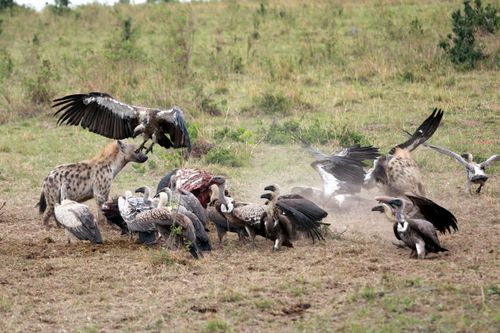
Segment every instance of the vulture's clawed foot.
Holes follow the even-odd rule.
[[[145,150],[145,151],[146,156],[149,152],[153,152],[153,144]]]

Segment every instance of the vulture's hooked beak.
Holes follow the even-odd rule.
[[[272,191],[272,192],[276,191],[276,187],[274,185],[271,185],[267,186],[263,189],[267,191]]]
[[[264,193],[266,194],[262,194],[260,197],[260,198],[270,200],[272,200],[272,194],[270,193]]]
[[[382,213],[384,212],[384,207],[382,205],[378,205],[374,207],[370,210],[373,211],[378,211]]]

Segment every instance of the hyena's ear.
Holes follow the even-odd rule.
[[[117,140],[117,145],[119,149],[123,152],[125,151],[126,146],[121,140]]]

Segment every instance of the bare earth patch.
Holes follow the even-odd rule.
[[[495,331],[499,321],[499,208],[492,192],[468,202],[463,194],[452,194],[457,198],[438,200],[457,214],[460,229],[458,233],[439,237],[450,252],[421,261],[408,258],[409,252],[394,245],[391,227],[380,215],[370,212],[368,207],[358,207],[359,212],[342,215],[331,213],[329,219],[332,224],[328,238],[325,242],[313,244],[307,239],[299,240],[294,248],[271,253],[272,243],[259,237],[256,249],[232,236],[219,245],[212,231],[214,250],[199,261],[193,260],[186,251],[171,252],[155,247],[146,248],[134,244],[106,225],[103,229],[105,245],[95,246],[86,243],[66,244],[62,229],[43,230],[39,224],[39,217],[30,204],[7,208],[1,218],[0,241],[0,331],[31,332],[77,331],[88,332],[136,331],[259,332],[364,331],[368,329],[391,331]],[[490,190],[499,185],[492,179]]]

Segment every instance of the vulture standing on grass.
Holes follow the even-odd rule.
[[[425,191],[420,171],[416,163],[411,156],[411,152],[431,137],[438,128],[443,116],[443,110],[434,109],[432,113],[416,130],[407,141],[392,148],[387,155],[378,157],[374,162],[373,166],[367,173],[365,177],[365,186],[371,186],[377,183],[382,184],[387,195],[400,197],[406,193],[411,193],[424,196]]]
[[[488,175],[486,173],[486,168],[496,161],[500,161],[500,155],[494,155],[489,158],[481,163],[477,163],[473,161],[473,157],[471,153],[465,153],[461,155],[455,153],[445,148],[435,146],[424,142],[424,146],[428,147],[443,154],[453,158],[465,167],[467,178],[465,187],[467,192],[472,196],[472,184],[480,184],[475,192],[479,194],[482,188],[485,184],[488,179]]]
[[[197,244],[196,230],[191,220],[187,216],[172,208],[168,207],[169,201],[168,194],[161,191],[158,195],[160,198],[158,208],[155,208],[138,213],[135,218],[135,224],[147,227],[153,225],[163,238],[168,239],[170,236],[179,237],[184,241],[186,247],[193,257],[198,259],[203,256]],[[181,229],[177,229],[178,226]]]
[[[316,205],[306,199],[280,199],[275,191],[261,195],[260,197],[268,200],[265,213],[262,218],[264,222],[267,238],[274,240],[273,251],[279,250],[281,245],[293,247],[292,241],[296,236],[298,230],[307,234],[314,240],[325,240],[320,230],[322,224],[321,219],[326,216],[326,211],[319,220],[316,217]],[[310,206],[310,203],[315,206]]]
[[[155,205],[151,199],[146,194],[140,197],[134,196],[131,191],[126,191],[124,197],[118,197],[118,206],[120,214],[125,222],[129,231],[138,233],[140,242],[146,244],[152,244],[156,243],[156,229],[154,224],[138,223],[135,217],[140,213],[155,208]],[[140,188],[135,191],[140,192],[144,190]]]
[[[93,132],[109,138],[120,139],[135,137],[142,134],[144,140],[138,150],[144,149],[146,142],[152,140],[151,145],[145,150],[146,155],[152,150],[155,143],[165,148],[191,148],[190,140],[183,113],[180,108],[176,106],[169,110],[165,110],[129,105],[121,102],[106,93],[98,92],[92,92],[85,94],[75,94],[55,99],[53,107],[58,109],[55,115],[59,115],[58,124],[79,125]]]
[[[54,212],[57,222],[64,226],[66,235],[69,243],[71,242],[72,237],[81,240],[88,240],[94,244],[100,244],[103,242],[101,234],[95,219],[88,206],[71,200],[66,199],[66,186],[64,183],[61,189],[61,203],[55,205],[55,209]]]
[[[380,156],[378,148],[371,146],[362,147],[358,144],[347,148],[342,148],[329,155],[324,154],[317,149],[306,143],[305,148],[317,159],[310,164],[319,174],[322,180],[323,185],[322,198],[321,202],[325,207],[332,203],[341,209],[345,201],[355,199],[354,195],[360,192],[364,184],[364,179],[366,175],[363,165],[364,161],[372,161]]]
[[[224,177],[220,176],[214,176],[211,181],[218,186],[218,199],[220,203],[219,209],[221,214],[225,217],[228,223],[233,226],[240,228],[245,229],[255,247],[255,237],[261,230],[261,219],[265,212],[265,205],[250,203],[237,203],[231,198],[225,197],[225,191],[226,181]]]
[[[190,219],[195,229],[197,247],[203,251],[211,251],[210,239],[203,223],[196,212],[200,206],[202,211],[198,211],[200,215],[203,211],[203,218],[207,219],[205,210],[201,206],[197,199],[194,196],[190,199],[186,199],[184,195],[178,193],[174,194],[170,188],[166,187],[157,194],[165,193],[167,197],[166,203],[158,204],[158,207],[165,207],[170,209],[174,212],[177,212],[185,216]],[[180,197],[176,195],[179,194]]]
[[[410,256],[412,257],[416,255],[418,259],[424,259],[428,252],[435,253],[449,251],[441,246],[437,235],[435,226],[429,221],[425,219],[409,218],[405,213],[405,200],[398,198],[395,199],[391,198],[378,198],[382,205],[373,208],[376,210],[380,210],[386,213],[388,217],[392,216],[391,211],[395,210],[396,222],[394,226],[394,232],[397,238],[404,242],[411,250]]]
[[[291,207],[299,213],[307,217],[311,220],[319,223],[325,225],[330,225],[327,223],[319,222],[323,219],[327,217],[328,213],[312,201],[297,194],[289,194],[281,195],[279,187],[276,185],[269,185],[264,188],[265,191],[272,191],[275,195],[273,196],[276,200],[281,202],[285,205]],[[289,214],[288,217],[292,219],[295,217]]]
[[[200,202],[203,208],[207,208],[209,202],[212,194],[211,185],[215,184],[212,181],[213,176],[211,173],[204,170],[193,168],[182,168],[180,169],[175,169],[165,175],[160,181],[157,187],[157,192],[166,187],[170,187],[171,189],[182,190],[192,193]]]
[[[404,210],[403,212],[406,217],[414,219],[423,219],[428,221],[433,224],[434,228],[442,234],[454,232],[458,231],[457,220],[455,216],[448,210],[427,198],[419,196],[407,194],[404,198],[400,198],[399,199],[404,201]],[[385,214],[389,220],[395,222],[394,227],[395,236],[399,239],[396,229],[397,228],[396,209],[385,203],[398,199],[398,198],[381,196],[374,199],[382,204],[372,208],[372,211],[378,211]]]

